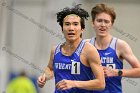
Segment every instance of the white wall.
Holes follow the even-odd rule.
[[[40,70],[44,68],[47,64],[49,59],[50,50],[52,46],[57,44],[62,41],[61,38],[61,29],[57,22],[56,21],[56,16],[55,14],[62,9],[67,6],[71,6],[73,2],[77,3],[81,3],[83,8],[85,8],[89,13],[90,14],[91,9],[96,3],[101,2],[103,1],[101,0],[88,0],[90,1],[84,0],[76,0],[78,1],[72,0],[29,0],[12,0],[8,3],[8,7],[0,7],[0,42],[0,47],[2,50],[2,47],[6,47],[6,51],[0,51],[1,52],[0,61],[0,76],[1,74],[2,73],[6,73],[2,75],[4,79],[0,78],[0,83],[2,87],[2,91],[4,91],[6,87],[6,80],[8,72],[12,71],[16,72],[20,72],[24,69],[29,75],[39,76],[41,74]],[[140,17],[139,19],[140,13],[140,1],[138,0],[132,0],[134,1],[129,0],[119,1],[120,0],[114,1],[109,1],[105,0],[102,2],[105,2],[116,10],[117,14],[117,17],[116,22],[114,25],[118,30],[114,29],[112,30],[112,34],[117,37],[127,41],[132,48],[134,53],[140,60],[139,51],[140,44],[139,39],[140,32],[139,31]],[[139,93],[140,91],[139,86],[140,88],[140,79],[124,79],[123,81],[122,79],[123,87],[123,93]],[[84,38],[90,38],[94,35],[93,30],[91,26],[91,17],[86,23],[86,29],[84,33]],[[46,85],[42,90],[41,88],[41,93],[53,93],[54,89],[54,79],[46,83]],[[130,37],[127,37],[128,34],[134,36],[133,40],[131,40]],[[126,62],[124,63],[125,67],[129,67],[129,66]],[[125,33],[124,35],[121,33]],[[2,84],[1,82],[2,80],[3,82]],[[9,53],[12,52],[12,54]],[[6,52],[9,51],[11,52]]]

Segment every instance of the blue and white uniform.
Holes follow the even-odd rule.
[[[82,63],[80,59],[80,54],[85,44],[85,42],[86,41],[82,40],[81,41],[77,48],[71,56],[67,56],[62,54],[62,52],[61,48],[62,44],[59,44],[56,48],[54,56],[53,67],[55,79],[55,84],[56,84],[60,81],[64,79],[69,80],[85,81],[89,80],[93,80],[93,74],[91,68],[84,65]],[[93,93],[93,91],[89,90],[82,89],[76,88],[74,88],[66,90],[58,90],[56,87],[55,89],[55,93]]]
[[[101,62],[102,62],[102,66],[104,66],[114,69],[123,69],[123,64],[119,58],[118,57],[116,53],[116,48],[117,38],[113,37],[111,42],[110,43],[110,44],[106,49],[102,50],[97,49],[100,56]],[[106,84],[106,86],[104,90],[102,91],[96,91],[93,93],[122,93],[122,88],[121,81],[122,77],[118,76],[114,76],[116,77],[107,77],[105,78]],[[94,45],[95,47],[95,42],[96,38],[92,38],[90,41],[90,43]]]

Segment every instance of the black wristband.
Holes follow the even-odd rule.
[[[118,70],[118,76],[122,76],[123,72],[122,70]]]

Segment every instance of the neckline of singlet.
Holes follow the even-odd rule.
[[[93,44],[97,50],[102,51],[106,50],[110,47],[112,42],[114,38],[115,37],[112,37],[110,42],[106,48],[104,49],[98,49],[95,44],[96,40],[96,37],[92,38],[94,39],[93,42]]]
[[[78,56],[79,54],[80,56],[81,50],[84,44],[84,40],[82,39],[77,47],[71,55],[66,55],[62,53],[62,46],[65,42],[60,45],[60,48],[59,48],[62,55],[68,57],[72,57],[70,56],[74,55],[75,52]]]

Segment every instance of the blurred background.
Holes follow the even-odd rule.
[[[0,93],[5,93],[10,83],[13,79],[24,71],[29,79],[33,82],[35,89],[38,93],[53,93],[55,87],[54,84],[54,79],[47,81],[45,87],[41,89],[36,86],[36,80],[38,76],[42,74],[44,68],[47,66],[49,58],[50,52],[51,47],[56,45],[61,42],[64,41],[60,26],[58,24],[56,21],[56,13],[65,7],[68,6],[68,7],[77,4],[82,4],[81,8],[82,7],[90,13],[92,7],[97,3],[105,3],[114,8],[117,14],[117,18],[113,27],[112,32],[114,36],[124,40],[130,45],[136,57],[140,60],[139,50],[140,44],[140,33],[139,29],[140,25],[140,0],[84,0],[0,0]],[[140,78],[135,79],[129,78],[123,78],[122,82],[123,84],[123,93],[140,93]],[[86,22],[86,28],[83,35],[83,39],[91,38],[95,35],[91,24],[91,16]],[[124,62],[124,67],[129,69],[128,63]]]

